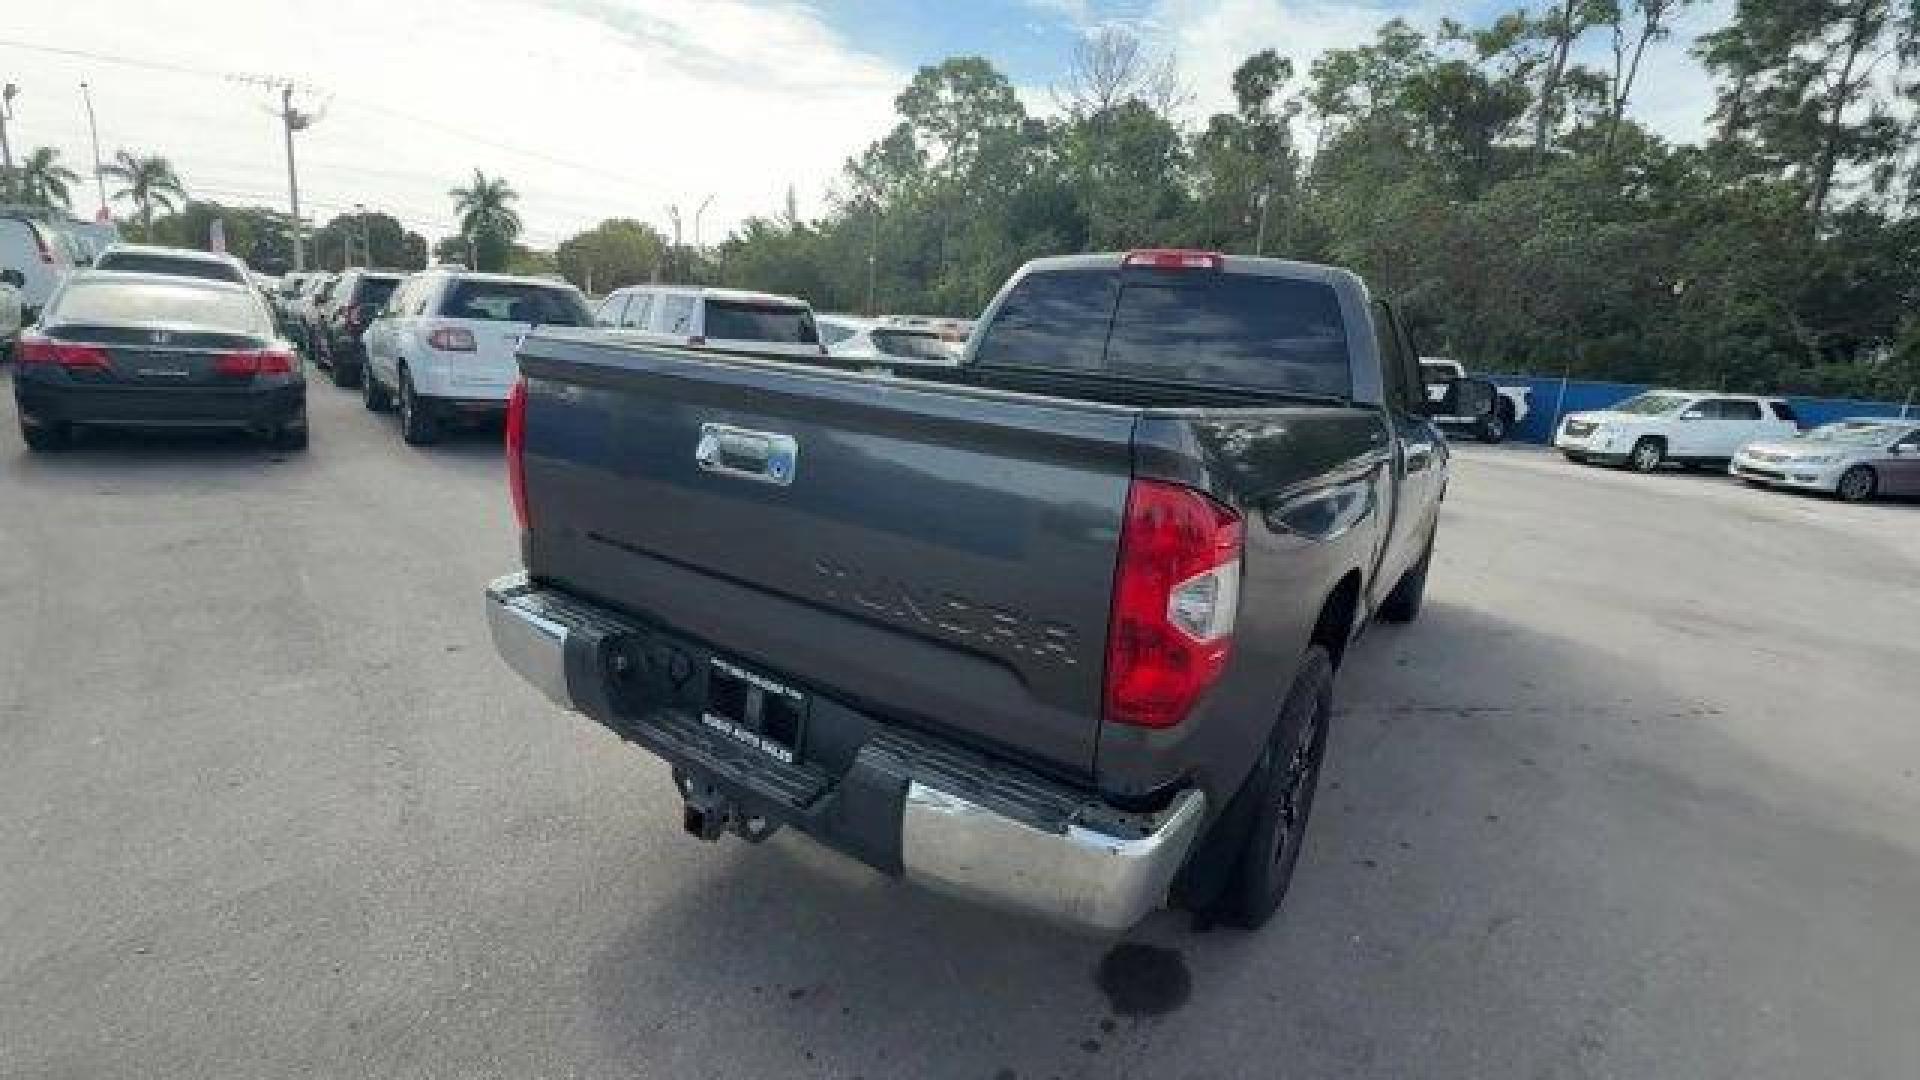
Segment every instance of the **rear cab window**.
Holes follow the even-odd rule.
[[[570,290],[524,282],[465,279],[451,282],[439,306],[439,316],[452,319],[524,323],[536,325],[587,326],[592,321],[582,301]]]
[[[118,272],[158,274],[246,284],[239,269],[225,263],[142,252],[109,252],[101,257],[95,269]]]
[[[1352,388],[1346,327],[1335,290],[1326,283],[1312,279],[1227,271],[1106,266],[1037,271],[1017,284],[982,334],[973,362],[982,365],[1091,371],[1150,380],[1197,382],[1336,397],[1350,396]]]
[[[711,340],[746,341],[791,344],[819,344],[819,336],[811,313],[807,308],[793,305],[708,297],[706,301],[704,335]]]

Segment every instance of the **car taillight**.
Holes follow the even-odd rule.
[[[101,347],[57,341],[38,334],[22,334],[16,344],[16,362],[22,366],[58,366],[68,370],[109,370],[110,364],[107,351]]]
[[[1245,524],[1237,512],[1188,487],[1137,478],[1130,488],[1120,542],[1106,660],[1105,715],[1109,722],[1162,729],[1179,724],[1222,672],[1229,657],[1238,601]]]
[[[1224,257],[1222,253],[1182,249],[1144,249],[1130,252],[1123,261],[1123,265],[1172,270],[1191,269],[1221,270],[1224,264]]]
[[[524,467],[525,417],[527,402],[527,390],[525,380],[521,379],[514,384],[509,397],[505,428],[505,443],[509,484],[516,520],[523,533],[529,529],[529,518],[526,494]]]
[[[476,342],[472,331],[463,327],[438,327],[429,334],[428,343],[435,350],[451,352],[471,352],[476,350]]]
[[[248,376],[262,374],[290,374],[293,369],[293,359],[290,353],[276,350],[251,350],[223,353],[215,357],[213,369],[216,374],[223,375]]]

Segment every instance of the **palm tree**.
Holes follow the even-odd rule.
[[[7,197],[35,206],[70,208],[70,187],[80,179],[78,175],[59,163],[59,150],[51,147],[40,147],[33,150],[15,170],[9,180]]]
[[[133,202],[136,208],[142,225],[142,238],[151,238],[154,210],[156,206],[172,213],[186,197],[186,192],[168,158],[156,155],[140,157],[124,149],[117,153],[114,163],[102,167],[102,172],[123,182],[125,186],[114,194],[113,199]]]
[[[475,264],[501,261],[522,227],[521,219],[510,205],[520,197],[504,178],[489,178],[476,167],[470,186],[450,190],[462,235],[476,253]],[[488,266],[476,265],[474,269],[488,269]],[[479,256],[483,251],[488,257],[484,259]]]

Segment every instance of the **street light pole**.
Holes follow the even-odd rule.
[[[104,170],[101,158],[96,116],[90,94],[90,86],[83,80],[80,84],[89,124],[95,176],[99,201],[96,221],[103,222],[108,220],[109,214],[104,183]]]
[[[362,266],[368,268],[372,267],[370,239],[370,230],[363,204],[356,202],[354,206],[358,223],[360,227],[362,243]]]
[[[17,84],[8,82],[0,90],[0,171],[10,173],[13,168],[13,162],[10,144],[7,137],[6,122],[12,118],[11,103],[13,99],[19,93]]]

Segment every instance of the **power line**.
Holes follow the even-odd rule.
[[[487,136],[436,120],[416,115],[379,103],[345,95],[333,95],[336,100],[392,118],[424,126],[492,148],[649,190],[659,191],[664,189],[626,174],[500,141]],[[228,81],[296,85],[301,89],[318,94],[314,87],[250,74],[226,72],[174,63],[146,60],[83,49],[51,46],[0,38],[0,46],[184,75]]]

